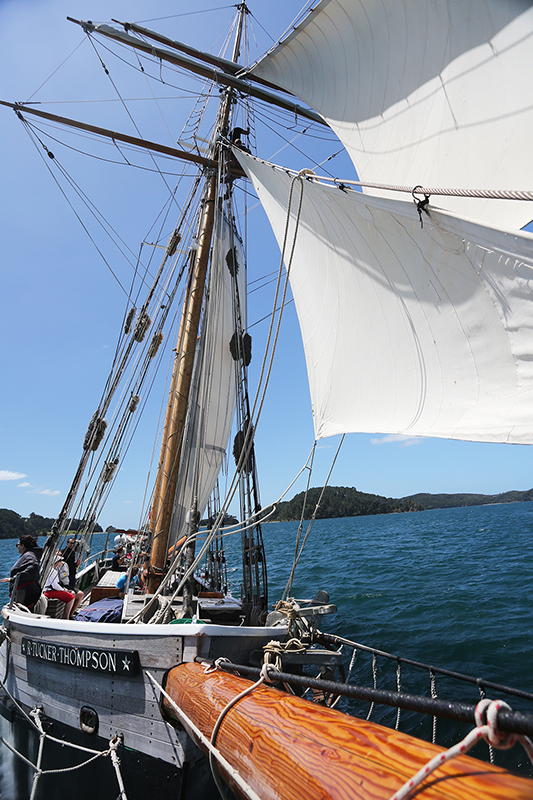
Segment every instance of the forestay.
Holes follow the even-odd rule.
[[[346,147],[362,181],[425,187],[528,190],[533,184],[533,163],[530,157],[530,132],[533,126],[533,82],[529,80],[533,67],[533,12],[531,0],[433,0],[426,2],[415,0],[322,0],[291,35],[253,68],[253,72],[300,97],[325,118]],[[438,197],[438,205],[460,215],[502,227],[521,228],[533,218],[530,202],[473,200],[468,198]]]
[[[423,215],[423,229],[414,202],[384,199],[303,180],[304,194],[290,279],[303,338],[317,438],[345,432],[375,432],[497,442],[533,443],[533,374],[533,235],[497,231],[434,209]],[[240,152],[238,158],[250,177],[281,245],[283,239],[291,175]],[[296,186],[289,243],[294,232],[298,190]]]

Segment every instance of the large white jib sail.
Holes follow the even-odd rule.
[[[322,0],[296,29],[251,71],[300,97],[327,120],[348,151],[361,180],[414,187],[519,190],[530,190],[533,182],[533,161],[530,155],[533,120],[533,7],[529,0]],[[521,228],[533,218],[530,202],[438,197],[431,202],[460,215],[504,227]]]
[[[317,438],[345,432],[378,432],[497,442],[533,443],[533,235],[500,231],[437,210],[424,215],[422,228],[414,202],[379,198],[304,179],[302,204],[290,279],[303,338]],[[251,179],[281,246],[284,235],[291,176],[285,171],[240,152],[237,156]],[[289,244],[294,236],[298,201],[292,203]]]
[[[317,438],[353,431],[416,435],[479,441],[533,443],[533,237],[519,230],[533,218],[532,202],[434,195],[422,228],[412,199],[392,199],[381,190],[365,187],[361,193],[304,179],[301,215],[295,223],[297,202],[293,203],[288,241],[297,236],[290,278],[303,338]],[[528,191],[533,183],[529,133],[533,126],[533,85],[523,81],[533,65],[533,6],[531,0],[474,0],[462,4],[453,0],[321,0],[298,27],[251,70],[300,98],[323,116],[346,147],[362,182],[411,187]],[[244,154],[237,154],[260,196],[280,245],[284,236],[291,175]]]

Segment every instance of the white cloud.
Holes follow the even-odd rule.
[[[371,445],[378,445],[396,443],[403,447],[421,444],[422,440],[420,437],[415,437],[404,435],[395,435],[391,434],[378,438],[371,439]]]
[[[52,490],[46,489],[37,492],[38,494],[50,496],[55,496],[60,494],[60,490]]]
[[[19,488],[26,488],[30,486],[31,484],[28,482],[23,482],[18,485]]]
[[[407,438],[404,442],[400,443],[401,448],[402,447],[408,447],[417,445],[422,444],[423,439],[421,438],[423,437],[413,437],[411,438]]]
[[[0,481],[19,480],[26,477],[26,475],[22,473],[14,472],[6,470],[0,470]]]

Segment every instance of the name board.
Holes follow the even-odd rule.
[[[139,671],[140,664],[138,652],[129,650],[103,649],[53,643],[23,637],[21,645],[21,653],[27,657],[46,662],[62,667],[78,669],[118,676],[135,676]]]

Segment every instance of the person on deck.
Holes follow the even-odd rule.
[[[76,542],[73,537],[68,537],[65,548],[63,552],[63,559],[67,566],[69,571],[68,589],[71,591],[75,591],[76,577],[76,572],[79,565],[79,560],[77,556],[75,548]]]
[[[150,556],[146,554],[144,556],[143,565],[139,579],[139,586],[141,590],[147,589],[147,585],[150,572]]]
[[[39,564],[42,551],[38,544],[37,539],[29,535],[23,535],[16,544],[19,558],[10,570],[10,577],[3,578],[0,582],[10,582],[10,596],[14,588],[15,578],[19,574],[19,580],[16,595],[13,600],[31,610],[41,595],[41,587],[39,583]]]
[[[57,552],[53,567],[48,576],[44,593],[47,598],[52,599],[57,599],[65,604],[63,619],[73,619],[77,609],[83,598],[83,591],[68,591],[60,578],[61,567],[66,568],[61,552]]]
[[[139,568],[135,566],[131,571],[131,575],[129,585],[129,589],[134,590],[139,584]],[[128,573],[126,572],[117,580],[117,588],[119,589],[120,597],[124,597],[128,578]]]
[[[113,555],[111,570],[114,571],[123,571],[127,568],[124,565],[125,556],[124,549],[121,545],[120,547],[116,548],[114,556]]]

